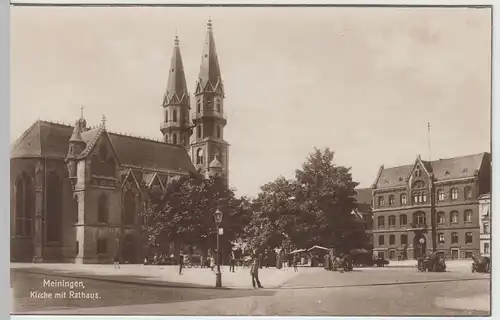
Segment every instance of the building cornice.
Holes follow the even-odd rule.
[[[388,212],[398,211],[407,210],[413,210],[420,209],[431,208],[431,204],[426,204],[424,205],[411,205],[409,206],[389,208],[373,209],[373,213]]]
[[[400,191],[404,191],[406,192],[407,187],[405,186],[399,186],[397,187],[383,188],[373,189],[374,195],[379,194],[391,192]]]
[[[440,180],[434,181],[434,184],[438,185],[445,184],[452,184],[465,182],[469,181],[474,182],[477,180],[477,177],[473,176],[469,177],[463,178],[450,179],[444,180]]]

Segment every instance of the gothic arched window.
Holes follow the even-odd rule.
[[[47,227],[46,232],[48,241],[62,241],[63,215],[62,205],[63,193],[63,185],[61,180],[55,172],[51,172],[48,176],[47,183],[47,204],[46,223]]]
[[[384,216],[379,216],[377,219],[377,224],[379,228],[384,227],[385,225],[385,220]]]
[[[135,194],[132,190],[128,190],[125,194],[124,199],[124,205],[123,224],[127,225],[131,225],[135,224],[136,206]]]
[[[108,156],[108,152],[107,148],[105,144],[101,145],[99,152],[99,156],[101,161],[106,161]]]
[[[218,99],[215,100],[216,108],[216,110],[219,114],[221,111],[221,107],[220,100]]]
[[[407,235],[406,234],[402,234],[401,237],[401,245],[407,245],[408,239]]]
[[[109,216],[108,199],[106,195],[105,194],[101,194],[98,199],[98,214],[97,221],[100,223],[107,223],[108,221]]]
[[[22,173],[18,178],[15,185],[16,191],[15,195],[16,199],[15,216],[15,232],[16,236],[28,237],[32,236],[32,231],[34,211],[35,196],[33,184],[31,179],[26,173]]]
[[[390,228],[391,227],[397,226],[396,225],[396,217],[394,215],[390,215],[392,216],[389,216],[388,220]]]
[[[413,219],[413,223],[417,225],[425,225],[426,223],[426,221],[425,212],[420,211],[415,213],[414,212]]]
[[[446,222],[445,213],[441,211],[437,213],[437,223],[440,224],[445,224]]]
[[[172,117],[174,122],[177,122],[178,121],[177,110],[173,110],[173,117]]]
[[[452,188],[450,191],[452,201],[453,200],[457,200],[458,198],[458,189],[456,188]]]
[[[110,157],[106,163],[107,170],[106,168],[106,174],[109,176],[115,176],[116,172],[115,173],[116,168],[115,161],[111,158]]]
[[[202,129],[201,125],[198,125],[197,128],[197,137],[200,138],[202,137]]]
[[[199,148],[196,153],[196,164],[203,164],[203,149]]]
[[[407,198],[406,193],[405,195],[404,193],[400,195],[400,199],[401,205],[406,205],[407,203]]]
[[[472,188],[469,186],[468,186],[464,188],[464,192],[466,200],[467,199],[472,199]]]
[[[401,214],[399,218],[400,224],[400,226],[403,226],[407,224],[407,218],[406,214]]]
[[[395,243],[395,235],[390,235],[389,238],[389,245],[394,245]]]
[[[165,110],[165,122],[168,122],[169,118],[168,114],[168,110]]]
[[[219,125],[217,125],[216,128],[216,134],[217,138],[221,138],[221,129]]]

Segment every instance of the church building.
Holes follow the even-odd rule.
[[[160,125],[162,141],[158,141],[110,132],[106,127],[104,118],[100,125],[93,127],[87,125],[83,112],[73,126],[38,120],[32,125],[11,145],[11,261],[35,262],[110,263],[117,252],[129,263],[141,263],[148,246],[141,233],[141,220],[139,215],[148,205],[148,190],[165,188],[172,180],[190,173],[200,172],[204,175],[221,174],[228,180],[228,144],[224,139],[223,131],[227,122],[224,111],[224,91],[211,23],[209,19],[202,55],[201,65],[193,96],[188,92],[178,37],[176,35],[167,86],[162,104],[163,114]],[[191,102],[196,105],[191,113]]]

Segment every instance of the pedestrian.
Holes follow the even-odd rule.
[[[114,258],[114,268],[120,269],[119,262],[119,256],[118,249],[115,253]]]
[[[259,270],[260,265],[258,257],[254,257],[250,270],[250,272],[252,279],[252,284],[254,288],[256,288],[256,284],[259,288],[263,288],[263,286],[261,284],[258,276]]]
[[[229,257],[229,261],[230,265],[229,270],[231,272],[235,272],[235,258],[234,251],[232,251]]]
[[[210,265],[211,271],[214,271],[215,264],[215,260],[213,256],[211,256],[210,259]]]
[[[294,272],[298,272],[298,261],[299,259],[297,255],[295,255],[293,259],[293,262]]]
[[[182,253],[180,253],[179,256],[179,263],[178,261],[179,267],[179,275],[182,275],[182,270],[184,266],[184,257]]]

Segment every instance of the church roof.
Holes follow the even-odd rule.
[[[173,54],[171,60],[170,70],[169,71],[167,87],[164,99],[164,105],[171,104],[189,103],[188,93],[185,75],[179,43],[178,37],[176,35]]]
[[[184,147],[147,139],[108,132],[109,137],[118,155],[121,164],[131,166],[152,170],[164,171],[195,172],[195,169]],[[72,126],[43,121],[37,121],[20,136],[11,146],[11,158],[18,158],[43,157],[65,159],[68,150],[69,140],[72,136],[73,128]],[[87,144],[87,148],[102,130],[102,128],[92,129],[81,133],[82,138]]]
[[[426,170],[433,174],[436,181],[458,179],[472,177],[479,171],[485,157],[489,156],[489,153],[481,153],[477,154],[445,159],[441,159],[429,162],[430,161],[422,161]],[[379,174],[375,182],[375,186],[378,188],[387,188],[404,186],[406,182],[405,179],[411,172],[415,164],[410,165],[407,165],[389,168],[381,167]]]
[[[222,90],[221,73],[216,50],[214,37],[212,29],[212,23],[210,19],[207,24],[207,32],[203,50],[201,63],[199,75],[198,77],[197,92]]]

